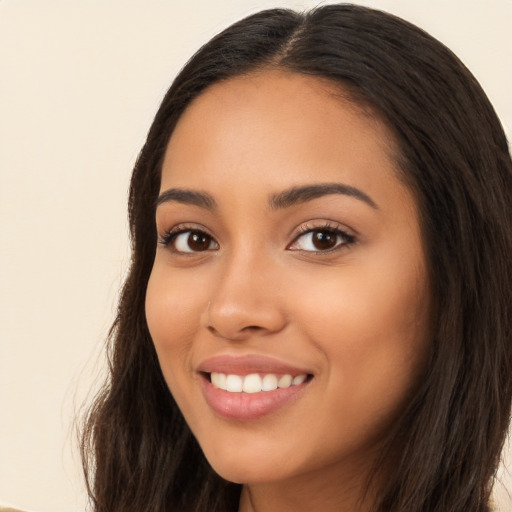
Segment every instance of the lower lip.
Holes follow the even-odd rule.
[[[268,415],[275,412],[283,407],[296,401],[301,395],[308,383],[308,380],[301,384],[271,391],[263,391],[258,393],[230,392],[214,387],[207,378],[201,378],[202,388],[206,401],[215,413],[225,418],[235,420],[254,420]]]

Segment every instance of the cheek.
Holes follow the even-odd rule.
[[[413,267],[408,269],[395,264],[395,268],[379,266],[354,268],[339,268],[336,276],[329,279],[312,279],[308,284],[308,294],[295,304],[304,320],[304,329],[324,358],[334,402],[340,403],[335,390],[343,390],[344,404],[340,407],[342,419],[350,411],[356,416],[378,414],[390,421],[398,413],[409,394],[416,386],[425,366],[428,349],[428,324],[429,318],[428,295],[421,271]]]
[[[148,283],[145,307],[148,326],[164,376],[169,386],[173,388],[178,376],[189,369],[188,360],[193,342],[199,328],[201,312],[205,309],[208,300],[201,287],[197,286],[180,272],[169,272],[165,265],[156,261]]]
[[[300,315],[308,318],[307,324],[313,338],[318,340],[320,346],[324,345],[329,338],[333,341],[328,348],[335,351],[339,349],[365,353],[380,349],[396,350],[411,345],[419,346],[425,337],[428,320],[428,295],[416,270],[409,273],[390,273],[376,269],[342,269],[330,276],[311,275],[308,283],[301,282],[307,290],[307,294],[292,290],[289,295],[294,298],[296,308],[301,311]]]

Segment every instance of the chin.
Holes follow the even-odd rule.
[[[278,474],[281,472],[276,472],[276,468],[270,468],[268,464],[256,465],[256,467],[247,467],[247,465],[235,464],[221,464],[212,465],[212,467],[217,474],[227,481],[239,484],[253,484],[277,481],[285,479],[289,475],[283,474]]]
[[[245,453],[241,453],[237,446],[228,451],[223,451],[222,456],[209,456],[209,454],[205,453],[206,458],[215,472],[220,476],[226,480],[238,484],[259,483],[283,480],[290,476],[290,464],[284,461],[278,461],[275,456],[267,455],[252,455]]]

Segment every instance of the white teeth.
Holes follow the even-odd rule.
[[[226,376],[226,390],[230,392],[242,392],[243,386],[243,378],[240,376],[231,374]]]
[[[276,376],[272,374],[268,374],[263,377],[262,384],[262,390],[265,391],[271,391],[277,389],[278,385],[278,380]]]
[[[307,376],[304,374],[300,375],[299,375],[294,378],[293,377],[292,385],[298,385],[304,382]]]
[[[279,377],[274,374],[266,374],[262,377],[256,373],[243,376],[232,374],[225,374],[217,372],[211,372],[211,381],[214,387],[220,389],[230,392],[234,392],[257,393],[263,391],[272,391],[278,388],[284,389],[296,385],[302,384],[306,380],[307,375],[303,374],[293,377],[289,374],[282,375]]]
[[[290,375],[284,375],[279,379],[278,383],[278,387],[281,388],[287,388],[291,386],[292,382],[292,376]]]
[[[262,380],[258,374],[251,374],[246,376],[245,377],[243,383],[243,389],[242,387],[243,392],[248,393],[256,393],[262,391]]]
[[[226,390],[226,376],[225,374],[213,372],[212,374],[211,372],[211,381],[213,385],[217,388],[221,389]]]

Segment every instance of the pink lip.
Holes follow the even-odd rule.
[[[239,393],[234,393],[215,388],[207,378],[201,378],[202,391],[208,404],[213,410],[216,413],[224,418],[241,421],[254,420],[270,414],[284,406],[291,403],[300,397],[309,381],[287,388],[251,394],[241,392]]]
[[[197,370],[203,374],[200,379],[202,391],[206,401],[213,411],[224,418],[241,421],[254,420],[270,414],[287,405],[291,404],[299,399],[309,383],[309,378],[304,383],[287,388],[248,394],[243,392],[235,393],[215,388],[205,374],[215,372],[242,375],[257,373],[289,374],[293,376],[312,373],[304,369],[297,368],[277,360],[263,356],[255,355],[250,355],[238,357],[226,355],[214,357],[203,362],[199,366]]]
[[[306,369],[294,367],[281,361],[266,356],[256,355],[234,356],[230,355],[214,356],[206,360],[201,363],[198,368],[198,372],[209,373],[216,372],[229,374],[246,375],[253,373],[262,373],[289,374],[293,376],[312,373]]]

